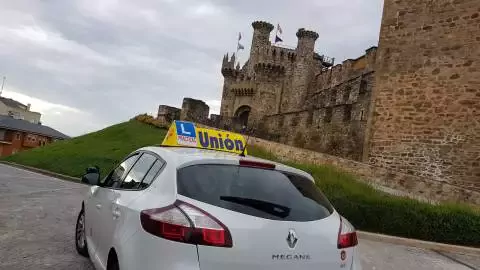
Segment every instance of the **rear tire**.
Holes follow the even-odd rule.
[[[118,259],[115,252],[114,251],[109,253],[112,253],[109,256],[107,266],[107,270],[118,270],[120,269]]]
[[[86,239],[85,228],[85,215],[83,207],[79,214],[77,220],[75,232],[75,244],[77,252],[81,255],[85,257],[89,257]]]

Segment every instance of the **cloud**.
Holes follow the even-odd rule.
[[[179,0],[141,0],[137,1],[121,0],[72,0],[68,1],[5,1],[0,12],[0,76],[7,76],[8,83],[5,93],[15,93],[23,95],[22,99],[31,101],[32,107],[42,109],[44,122],[70,135],[77,135],[128,119],[138,113],[155,112],[160,103],[180,107],[183,97],[203,99],[211,106],[212,112],[219,112],[223,79],[219,70],[223,53],[235,51],[238,31],[242,32],[244,37],[242,41],[246,48],[237,56],[241,62],[247,61],[252,32],[251,22],[259,19],[282,24],[285,45],[296,46],[296,30],[302,26],[320,33],[316,46],[316,51],[338,59],[355,58],[363,54],[366,48],[377,44],[382,6],[382,0],[294,1],[285,0],[271,1]]]
[[[210,114],[219,114],[220,112],[221,100],[208,100],[204,102],[206,102],[210,109]]]

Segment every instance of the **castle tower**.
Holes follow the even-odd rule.
[[[254,29],[251,47],[250,52],[249,65],[247,73],[250,77],[254,72],[253,68],[256,63],[258,63],[260,51],[270,46],[271,44],[269,40],[271,31],[275,28],[273,25],[267,22],[261,21],[256,21],[252,23],[253,30]]]
[[[373,94],[373,110],[370,110],[370,148],[369,161],[374,165],[380,166],[429,179],[459,184],[480,182],[480,49],[480,30],[478,26],[480,22],[480,0],[444,1],[425,1],[385,0],[377,59],[376,84]]]
[[[234,69],[235,63],[235,54],[233,54],[229,60],[228,52],[223,58],[221,70],[222,74],[224,78],[224,83],[222,93],[222,99],[220,111],[220,114],[226,116],[232,116],[234,108],[234,102],[235,98],[234,94],[230,90],[230,86],[235,82],[238,71]]]
[[[296,35],[298,39],[297,47],[296,49],[297,53],[297,57],[301,58],[305,58],[309,59],[313,57],[314,47],[315,47],[315,43],[319,36],[316,32],[303,29],[305,28],[300,28],[297,32]]]
[[[311,31],[300,28],[297,32],[298,43],[297,43],[295,64],[291,88],[286,90],[285,94],[289,103],[281,110],[286,111],[291,111],[296,109],[294,108],[301,108],[307,98],[309,82],[312,80],[314,70],[313,65],[315,62],[313,57],[314,53],[315,42],[319,36],[316,32]]]

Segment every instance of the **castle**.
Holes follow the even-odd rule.
[[[246,126],[254,129],[254,136],[355,160],[394,171],[465,187],[475,186],[480,192],[480,27],[480,0],[442,0],[428,1],[406,0],[385,0],[379,45],[368,49],[364,55],[356,59],[348,59],[335,66],[330,59],[315,52],[314,47],[319,35],[311,30],[299,29],[297,33],[298,43],[294,50],[270,44],[270,36],[274,25],[260,21],[252,22],[253,36],[249,60],[241,67],[235,62],[235,55],[223,57],[221,72],[224,78],[220,115],[212,115],[208,118],[208,107],[200,101],[188,99],[183,104],[187,112],[177,111],[181,118],[200,122],[226,129],[241,130]]]
[[[253,36],[249,60],[241,67],[238,64],[235,68],[235,54],[229,60],[227,55],[223,58],[222,69],[224,83],[220,115],[236,129],[240,126],[254,126],[256,135],[267,139],[353,159],[361,159],[362,149],[374,75],[377,47],[367,49],[366,54],[354,60],[345,60],[342,64],[333,66],[333,61],[314,52],[315,43],[319,35],[312,31],[301,29],[297,31],[298,43],[296,49],[289,49],[273,45],[269,42],[273,24],[257,21],[253,23]]]

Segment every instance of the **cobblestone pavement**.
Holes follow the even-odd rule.
[[[66,269],[70,270],[81,269],[93,269],[92,264],[86,259],[77,254],[74,247],[74,226],[84,193],[88,187],[83,185],[37,174],[0,164],[0,270],[35,269]],[[362,263],[365,270],[413,269],[466,270],[476,269],[480,270],[480,257],[460,254],[439,254],[433,251],[364,240],[360,240],[360,251]]]

